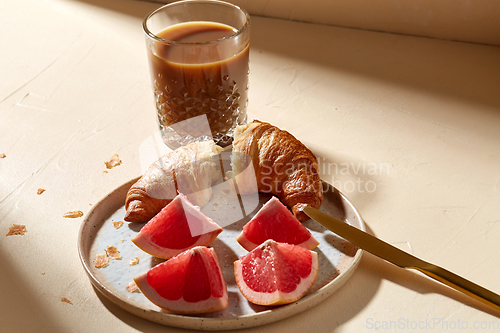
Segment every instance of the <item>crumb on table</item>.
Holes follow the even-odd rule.
[[[110,169],[117,166],[121,164],[122,162],[120,159],[118,154],[114,154],[111,159],[105,162],[106,168],[109,169]]]
[[[25,225],[13,224],[9,229],[8,234],[7,232],[6,236],[19,235],[24,235],[27,231],[26,227]]]
[[[71,211],[64,214],[63,213],[63,217],[68,218],[76,218],[80,217],[84,215],[83,212],[78,210],[79,211]]]
[[[122,258],[122,257],[118,250],[115,246],[108,246],[108,249],[107,247],[106,251],[109,257],[111,257],[111,259],[121,260]]]
[[[62,297],[61,300],[61,302],[63,302],[67,303],[71,305],[73,305],[73,304],[70,300],[65,297]]]

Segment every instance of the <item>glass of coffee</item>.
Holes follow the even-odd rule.
[[[214,0],[182,0],[165,5],[149,14],[142,24],[146,35],[147,50],[159,124],[163,140],[167,146],[173,149],[196,141],[213,140],[219,145],[223,147],[232,144],[234,128],[246,122],[247,116],[249,64],[250,16],[246,11],[233,4]]]

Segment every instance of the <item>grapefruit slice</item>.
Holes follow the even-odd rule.
[[[296,245],[276,242],[272,240],[268,240],[238,260],[234,262],[234,267],[236,282],[242,295],[249,301],[255,304],[262,305],[277,305],[290,303],[296,301],[305,295],[315,282],[318,272],[318,258],[317,253]]]
[[[272,239],[278,242],[288,243],[300,246],[310,250],[316,247],[319,243],[312,235],[308,229],[289,211],[287,207],[280,202],[276,197],[272,197],[243,228],[241,233],[237,238],[237,242],[249,252],[268,239]]]
[[[214,249],[201,246],[197,246],[186,251],[169,260],[157,265],[145,273],[133,279],[141,291],[149,300],[158,306],[173,313],[184,314],[193,314],[210,312],[226,308],[228,304],[227,286]]]
[[[215,222],[200,211],[199,207],[192,205],[184,194],[179,194],[166,206],[146,224],[142,228],[139,233],[132,238],[132,242],[144,251],[158,258],[169,259],[181,253],[190,248],[197,246],[209,246],[223,229]]]

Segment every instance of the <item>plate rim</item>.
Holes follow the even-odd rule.
[[[212,331],[217,330],[226,330],[255,327],[282,320],[304,311],[318,304],[344,285],[354,272],[359,264],[364,251],[358,247],[351,263],[346,270],[342,272],[325,285],[314,292],[288,305],[269,309],[258,313],[248,314],[227,318],[202,318],[162,312],[138,307],[112,291],[93,274],[85,257],[83,245],[83,235],[95,210],[108,198],[125,187],[133,184],[142,176],[138,176],[118,186],[101,198],[86,214],[79,228],[78,241],[78,252],[81,263],[94,288],[114,304],[124,310],[144,319],[168,326],[181,328]],[[360,214],[348,198],[340,191],[328,183],[322,180],[326,184],[333,187],[339,194],[344,204],[348,205],[354,214],[361,230],[366,231],[366,226]],[[101,225],[105,221],[98,221]]]

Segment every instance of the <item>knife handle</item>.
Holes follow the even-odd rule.
[[[470,281],[438,266],[425,262],[425,264],[418,267],[408,267],[413,268],[438,281],[467,295],[481,302],[500,310],[500,295],[497,294]]]

